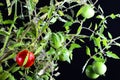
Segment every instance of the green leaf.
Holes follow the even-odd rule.
[[[50,47],[50,50],[46,52],[48,55],[55,54],[56,52],[54,48]]]
[[[51,22],[52,24],[56,22],[58,18],[59,17],[54,17],[50,20],[50,24]]]
[[[3,17],[1,11],[0,14],[0,25],[3,21]]]
[[[16,80],[14,76],[11,74],[10,73],[8,80]]]
[[[51,6],[48,12],[48,18],[50,19],[52,16],[54,9],[55,9],[54,6]]]
[[[15,67],[13,68],[12,68],[11,72],[13,73],[17,72],[20,68],[21,67]]]
[[[21,43],[16,43],[12,44],[9,46],[7,47],[11,50],[15,50],[13,49],[20,47],[24,45],[24,43],[20,42]]]
[[[33,12],[36,6],[36,3],[32,1],[34,0],[27,0],[26,3],[27,1],[26,6],[26,7],[29,11],[30,16]]]
[[[70,27],[73,23],[74,22],[69,22],[69,21],[65,23],[64,26],[67,32],[69,32]]]
[[[95,26],[94,30],[97,30],[98,29],[98,25],[96,23]]]
[[[24,76],[26,77],[26,80],[33,80],[32,77],[28,76]]]
[[[112,38],[112,36],[110,32],[108,32],[108,36],[111,40]]]
[[[98,50],[95,46],[94,50],[97,54]]]
[[[16,55],[17,54],[13,53],[11,54],[7,57],[2,60],[2,62],[6,61],[10,59],[13,59]]]
[[[20,27],[17,32],[17,36],[15,37],[19,38],[24,30],[24,28],[22,27]]]
[[[64,43],[66,39],[65,40],[65,36],[64,33],[60,32],[57,33],[57,34],[60,38],[60,42],[63,43]]]
[[[100,29],[100,34],[103,34],[104,30],[104,27],[102,25]]]
[[[86,54],[89,56],[91,56],[90,48],[87,46],[86,47]]]
[[[78,11],[76,15],[77,18],[80,14],[81,16],[81,12],[82,13],[84,8],[82,6]]]
[[[64,15],[63,11],[59,10],[58,11],[58,12],[60,16],[64,16]]]
[[[7,80],[9,77],[10,73],[8,71],[4,71],[1,75],[0,73],[0,80]]]
[[[116,15],[112,13],[110,16],[110,18],[115,19],[116,17]]]
[[[1,29],[0,31],[0,35],[8,36],[11,35],[7,32]]]
[[[4,23],[2,24],[11,24],[15,22],[12,20],[6,20],[2,22]]]
[[[49,9],[49,7],[47,6],[43,6],[45,7],[41,7],[40,10],[41,13],[47,13]]]
[[[105,19],[103,15],[99,15],[95,18],[102,19],[102,20]]]
[[[56,34],[58,33],[53,33],[51,39],[52,37],[51,41],[51,45],[55,48],[60,48],[62,45],[60,41],[61,41],[59,35]]]
[[[118,55],[110,51],[107,51],[106,53],[107,57],[109,57],[115,59],[120,59],[119,56],[116,56]]]
[[[72,43],[70,46],[69,50],[72,51],[73,51],[73,49],[82,47],[80,45],[76,43]]]
[[[98,38],[93,38],[93,39],[95,46],[98,46],[96,47],[100,48],[101,44],[100,45],[101,40],[99,36]]]
[[[76,32],[77,35],[81,33],[82,27],[81,25],[80,25],[77,30],[77,34]]]
[[[105,62],[107,60],[101,57],[93,56],[92,58],[96,61]]]

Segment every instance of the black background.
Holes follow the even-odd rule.
[[[73,59],[71,63],[72,64],[70,64],[66,62],[59,62],[59,70],[61,74],[60,76],[56,77],[56,80],[89,80],[84,73],[82,73],[82,68],[85,63],[85,62],[88,58],[85,54],[85,49],[83,48],[81,49],[75,49],[73,53]],[[108,68],[106,74],[106,76],[102,76],[97,79],[98,80],[120,80],[120,60],[116,60],[109,58],[106,63],[106,64]],[[112,13],[120,13],[120,0],[99,0],[97,4],[95,5],[99,5],[100,4],[104,11],[105,15],[108,15]],[[120,35],[120,19],[110,20],[112,19],[108,20],[108,24],[109,28],[108,29],[111,33],[113,35],[113,39],[114,38]],[[116,47],[113,46],[111,50],[112,50],[120,56],[120,48]],[[47,0],[40,0],[41,3],[37,6],[46,5],[44,4],[49,4],[49,1]],[[0,0],[0,1],[4,1],[5,0]],[[0,9],[3,10],[1,7]]]

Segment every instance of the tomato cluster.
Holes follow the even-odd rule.
[[[19,66],[30,67],[34,64],[35,57],[33,53],[27,50],[23,50],[21,51],[16,55],[16,61]],[[26,60],[26,63],[25,60]],[[26,59],[27,59],[27,60]]]
[[[87,77],[91,79],[97,79],[100,75],[104,75],[107,70],[107,69],[106,65],[102,62],[101,62],[97,61],[99,62],[95,62],[91,65],[88,65],[86,68],[85,72]]]

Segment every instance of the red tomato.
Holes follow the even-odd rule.
[[[28,58],[26,64],[25,63],[24,67],[29,67],[33,65],[34,63],[35,57],[33,53],[27,50],[24,50],[20,52],[16,55],[16,61],[19,66],[23,66],[23,64],[25,60],[26,56],[28,56]]]

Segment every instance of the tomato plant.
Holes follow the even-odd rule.
[[[106,73],[109,67],[110,66],[106,67],[105,63],[109,61],[108,59],[120,59],[119,55],[113,50],[113,46],[120,47],[120,41],[119,43],[120,36],[113,36],[113,35],[109,30],[109,26],[107,22],[117,19],[119,20],[120,16],[120,14],[115,13],[117,14],[112,13],[108,15],[105,15],[104,11],[101,6],[96,3],[100,1],[98,0],[47,0],[46,2],[41,0],[0,0],[0,56],[0,79],[3,80],[39,80],[55,80],[57,76],[61,75],[60,74],[59,69],[59,62],[67,62],[70,64],[74,62],[74,52],[78,50],[84,50],[82,51],[77,51],[80,53],[81,57],[84,57],[87,56],[87,60],[85,61],[82,60],[81,62],[85,62],[82,68],[82,73],[84,73],[85,71],[86,76],[92,79],[96,79],[100,77]],[[16,77],[16,73],[19,77]],[[82,55],[85,54],[84,56]],[[93,65],[88,65],[91,64]]]

